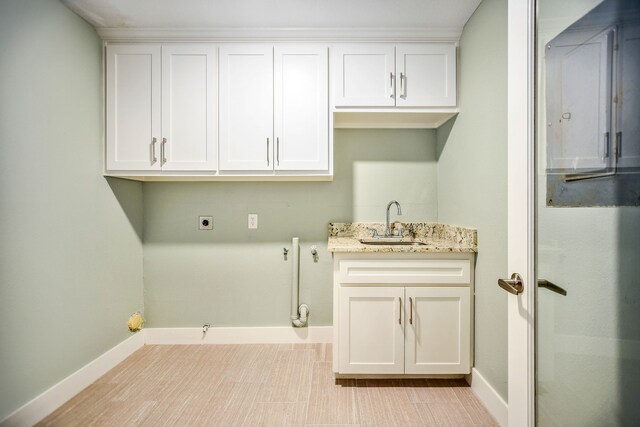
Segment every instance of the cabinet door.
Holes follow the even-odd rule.
[[[405,357],[405,373],[412,374],[465,374],[470,372],[470,289],[466,287],[414,287],[406,289],[406,309],[407,317]]]
[[[456,105],[456,46],[452,43],[429,43],[427,44],[405,44],[396,46],[396,68],[398,83],[396,105],[404,107],[452,107]]]
[[[403,326],[405,319],[403,309],[404,287],[342,287],[339,291],[339,372],[345,374],[349,373],[374,374],[399,374],[404,373],[404,337]]]
[[[351,107],[376,107],[395,106],[395,73],[394,46],[385,44],[347,44],[343,45],[336,45],[334,49],[334,106]]]
[[[555,38],[547,47],[545,54],[547,90],[546,108],[547,112],[547,169],[585,171],[604,168],[609,165],[611,130],[611,69],[614,40],[614,30],[609,29],[595,36],[590,31],[564,33]]]
[[[618,150],[619,157],[618,162],[619,167],[640,167],[640,119],[640,72],[640,23],[636,21],[631,21],[624,24],[622,28],[621,59],[621,74],[620,97],[623,101],[618,103],[621,113],[621,134],[617,135],[619,145]]]
[[[220,47],[220,81],[219,124],[220,132],[219,147],[221,171],[260,171],[273,170],[274,161],[273,154],[273,47],[269,45],[228,45]]]
[[[106,124],[107,128],[106,147],[107,170],[159,170],[161,166],[160,161],[160,141],[161,133],[160,122],[161,118],[160,45],[108,45],[106,51]]]
[[[162,169],[176,171],[214,171],[217,166],[217,66],[216,47],[209,45],[174,45],[162,47]]]
[[[328,50],[326,46],[302,45],[294,46],[276,46],[274,53],[274,95],[274,118],[276,143],[275,150],[275,170],[328,170],[328,146],[329,142],[328,127]]]

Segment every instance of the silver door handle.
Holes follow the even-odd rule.
[[[409,299],[410,311],[410,324],[413,324],[413,304],[411,296]]]
[[[267,144],[266,153],[267,161],[267,165],[268,167],[270,163],[269,150],[270,142],[268,136],[267,138]]]
[[[566,296],[567,295],[567,291],[559,286],[545,279],[539,279],[537,282],[539,288],[545,288],[549,290],[557,293],[561,295]]]
[[[499,286],[508,292],[512,294],[517,295],[523,292],[524,286],[522,278],[518,273],[513,273],[510,280],[503,279],[499,279],[498,282]]]
[[[157,142],[157,138],[155,137],[152,138],[151,147],[151,165],[155,164],[157,161],[156,150],[155,146]]]
[[[399,325],[403,324],[401,323],[402,315],[402,311],[403,307],[402,303],[402,299],[403,298],[399,297],[399,319],[398,317]]]
[[[277,137],[276,140],[276,155],[277,165],[279,165],[279,137]]]
[[[165,147],[167,142],[167,138],[162,138],[161,151],[162,164],[164,164],[167,162],[166,155],[166,149]]]
[[[394,77],[392,72],[390,72],[390,97],[393,98],[394,98]]]
[[[401,93],[401,97],[406,98],[406,85],[404,82],[404,81],[406,77],[401,71],[400,76],[400,87],[401,85],[400,91]]]

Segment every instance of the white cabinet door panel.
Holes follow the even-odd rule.
[[[548,169],[600,169],[608,166],[609,160],[611,124],[610,120],[611,80],[611,67],[614,32],[609,30],[584,42],[579,34],[572,34],[568,37],[558,37],[549,46],[546,53],[547,69],[547,129]]]
[[[435,288],[423,287],[406,288],[407,320],[406,327],[405,370],[406,374],[465,374],[470,372],[470,289],[466,287],[462,288],[450,287]]]
[[[621,104],[621,128],[618,166],[623,167],[640,167],[640,24],[636,22],[625,23],[622,29],[622,61]]]
[[[340,288],[339,293],[340,326],[339,337],[339,372],[345,374],[399,374],[404,373],[404,337],[403,326],[405,319],[403,308],[404,288],[390,288],[376,287],[374,288]]]
[[[273,47],[269,45],[229,45],[220,47],[220,84],[219,121],[220,135],[219,141],[220,171],[258,171],[273,170],[274,165],[273,150],[274,145],[273,134]]]
[[[471,265],[469,260],[460,259],[396,260],[352,260],[340,260],[338,275],[340,282],[344,284],[388,284],[392,283],[403,284],[461,284],[468,285],[471,280]]]
[[[404,44],[396,46],[396,69],[398,82],[397,87],[396,105],[406,107],[430,106],[435,107],[448,107],[456,105],[456,46],[452,43],[431,43],[427,44]]]
[[[376,107],[395,106],[395,73],[394,46],[385,44],[341,44],[335,46],[333,55],[334,61],[333,67],[334,73],[334,102],[335,106],[364,107]]]
[[[276,46],[274,54],[274,109],[274,118],[276,145],[275,150],[275,170],[327,170],[329,158],[328,99],[328,51],[327,46],[297,45],[295,46]]]
[[[162,141],[164,148],[162,169],[174,171],[214,171],[217,167],[217,66],[216,47],[209,45],[177,45],[162,47],[162,76],[163,96]]]
[[[107,170],[159,170],[161,166],[159,145],[161,136],[160,121],[161,108],[160,57],[161,47],[156,45],[108,45],[106,51],[107,70],[106,74],[107,88],[106,112],[107,140]]]

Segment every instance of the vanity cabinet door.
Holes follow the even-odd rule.
[[[405,323],[404,304],[404,287],[342,287],[339,291],[339,323],[339,373],[344,374],[404,374],[404,333],[403,328]]]
[[[405,373],[410,374],[466,374],[470,372],[470,287],[407,287],[406,292],[406,328]]]
[[[219,75],[220,80],[219,87],[219,130],[219,165],[221,171],[272,171],[274,167],[273,108],[273,46],[258,44],[244,45],[221,45],[219,59],[220,64]]]
[[[107,45],[106,53],[106,169],[114,171],[159,171],[161,167],[160,156],[161,120],[161,87],[160,83],[161,65],[161,47],[157,45]]]
[[[396,99],[396,107],[456,107],[456,47],[454,43],[424,43],[422,44],[401,44],[396,47],[397,94]]]

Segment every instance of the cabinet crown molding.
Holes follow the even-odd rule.
[[[103,40],[109,42],[206,42],[226,42],[267,41],[271,42],[284,41],[300,41],[349,42],[353,41],[370,42],[455,42],[459,41],[462,31],[462,27],[437,28],[114,28],[100,27],[95,30]]]

